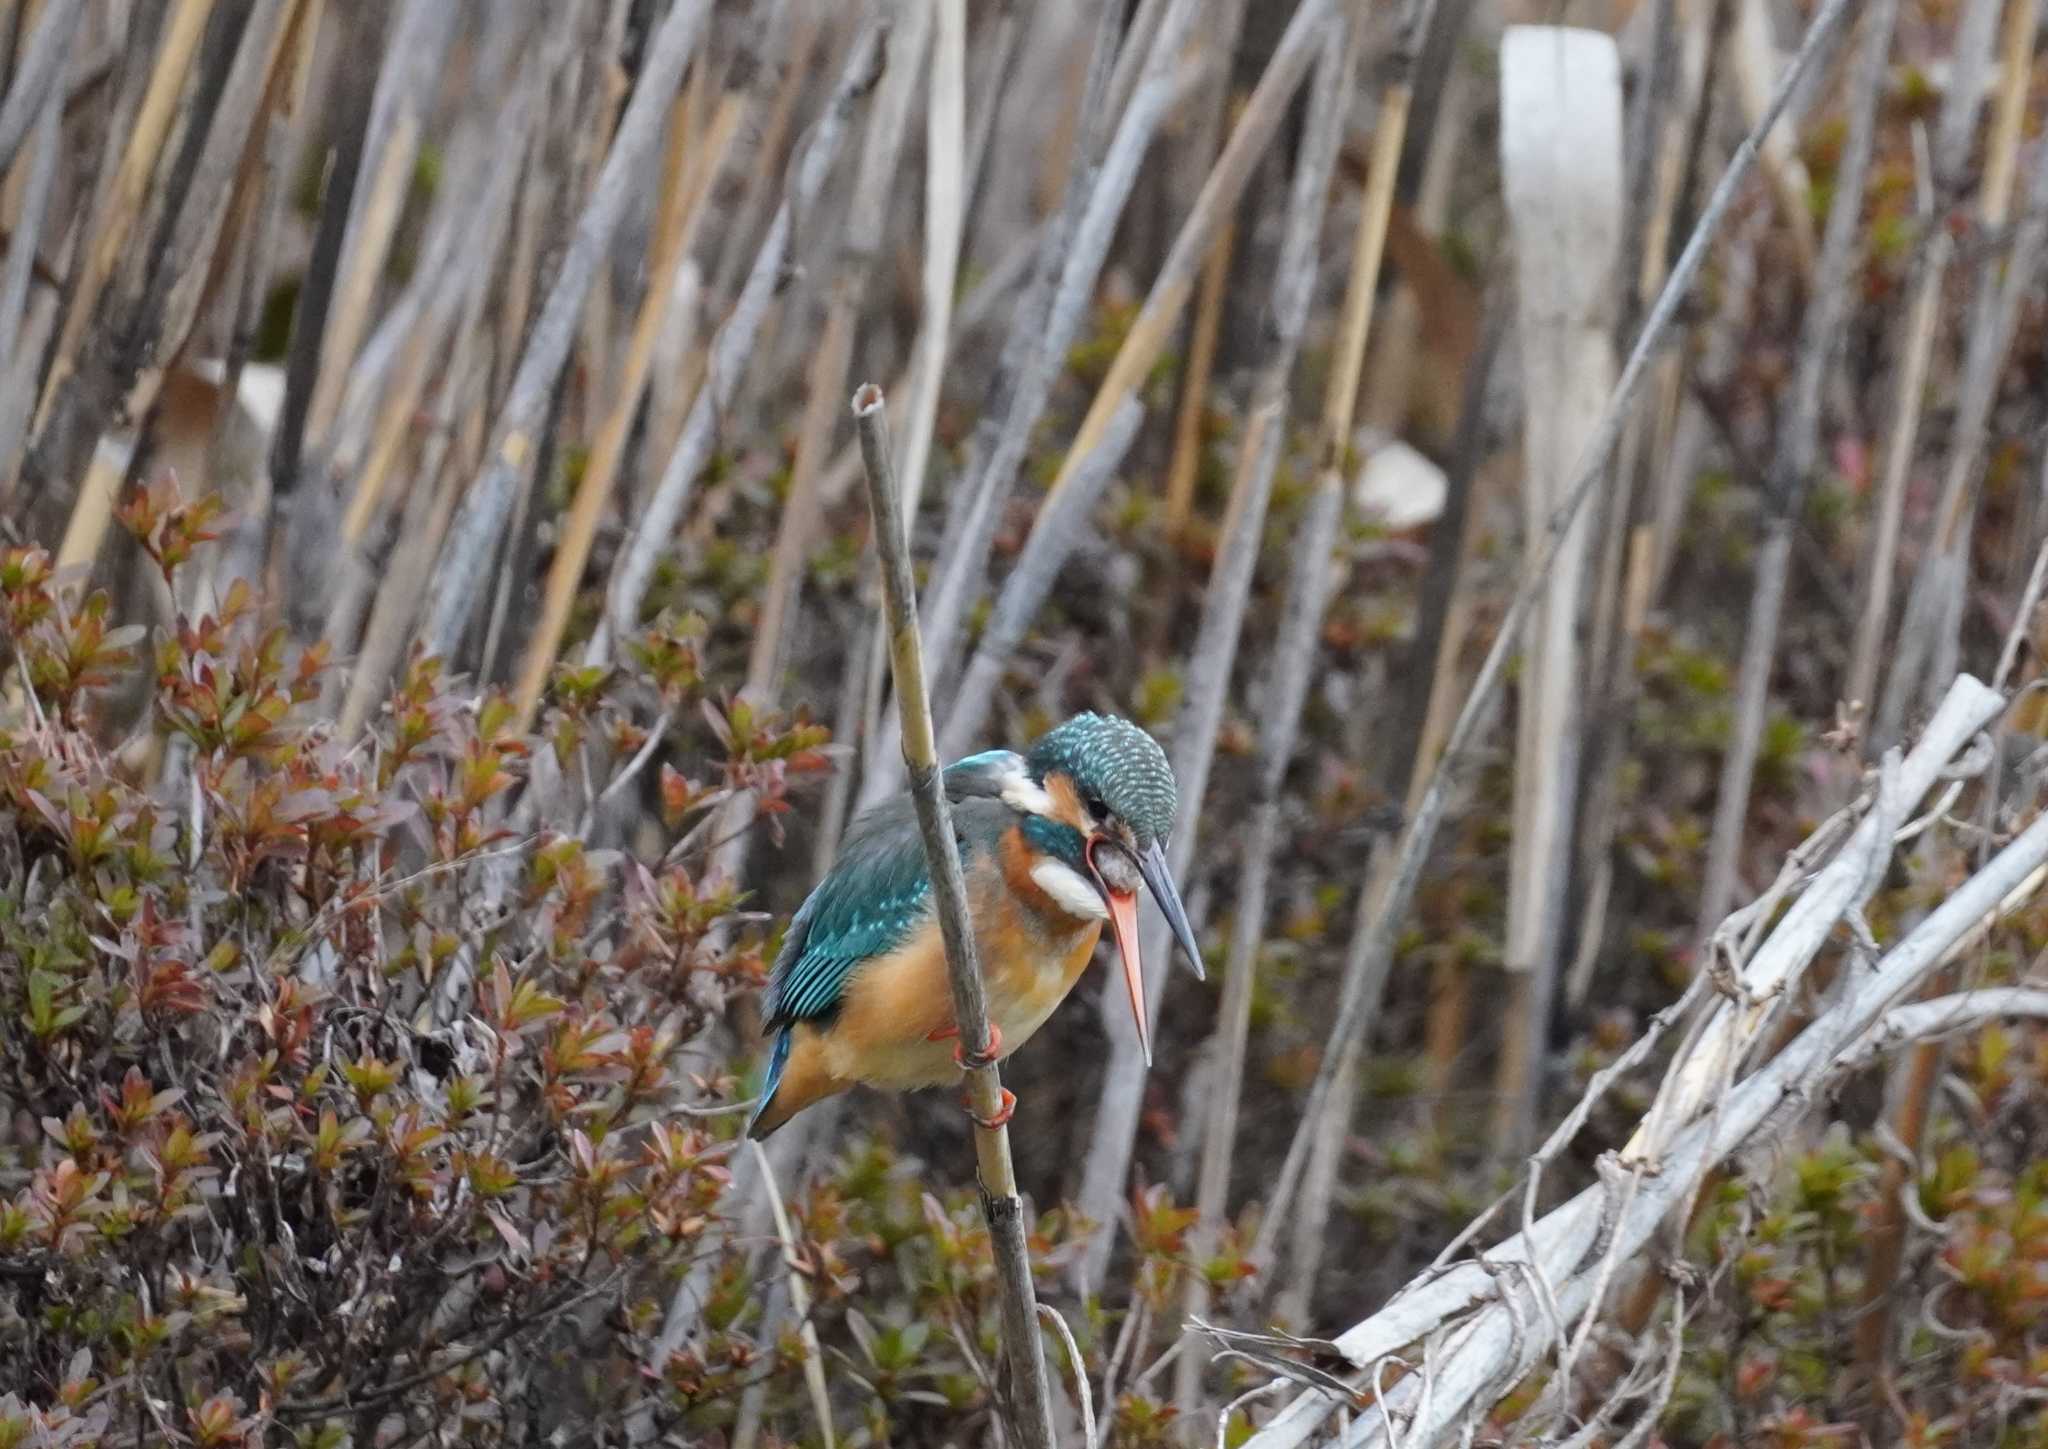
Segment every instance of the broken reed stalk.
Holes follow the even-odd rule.
[[[1536,544],[1537,552],[1506,613],[1457,718],[1421,804],[1404,828],[1387,900],[1354,948],[1366,958],[1362,970],[1349,970],[1318,1073],[1279,1174],[1275,1178],[1253,1256],[1255,1262],[1272,1262],[1273,1244],[1289,1219],[1318,1121],[1330,1098],[1344,1049],[1376,1004],[1363,987],[1384,975],[1400,923],[1404,918],[1449,803],[1450,775],[1472,745],[1493,694],[1503,681],[1507,661],[1574,516],[1601,481],[1648,368],[1702,267],[1708,247],[1753,168],[1761,140],[1834,32],[1853,7],[1852,0],[1827,0],[1783,75],[1768,110],[1735,150],[1647,319],[1576,469],[1564,502]]]
[[[999,1067],[986,1057],[993,1047],[976,944],[969,920],[964,878],[936,752],[910,563],[904,537],[881,389],[867,383],[853,395],[852,408],[858,427],[890,631],[891,666],[902,733],[904,764],[915,806],[943,936],[958,1041],[986,1063],[966,1073],[968,1100],[977,1119],[994,1119],[1004,1100]],[[1013,1392],[1011,1427],[1027,1449],[1051,1449],[1054,1442],[1049,1383],[1022,1217],[1006,1126],[986,1127],[977,1122],[974,1132],[981,1200],[998,1271]]]
[[[1575,28],[1510,26],[1502,40],[1500,148],[1512,247],[1525,414],[1523,504],[1530,536],[1565,498],[1573,465],[1596,427],[1614,376],[1614,325],[1624,213],[1620,60],[1612,37]],[[1534,1132],[1540,1093],[1540,1066],[1557,985],[1580,760],[1586,723],[1582,693],[1585,665],[1577,620],[1596,512],[1590,508],[1574,523],[1550,567],[1526,638],[1518,690],[1505,953],[1506,996],[1493,1094],[1492,1143],[1498,1161],[1521,1156]]]
[[[1211,205],[1242,177],[1269,113],[1275,116],[1311,59],[1316,68],[1274,270],[1267,350],[1249,407],[1232,489],[1197,631],[1185,665],[1186,693],[1173,725],[1169,755],[1182,802],[1166,852],[1172,874],[1184,880],[1193,862],[1208,777],[1213,762],[1290,410],[1291,386],[1317,277],[1319,244],[1350,89],[1340,78],[1355,69],[1357,27],[1345,9],[1334,14],[1305,2],[1296,15],[1202,194]],[[1124,1200],[1148,1066],[1136,1034],[1109,1021],[1120,1012],[1107,992],[1100,1003],[1112,1047],[1079,1197],[1081,1212],[1092,1223],[1110,1223]],[[1113,1244],[1111,1233],[1097,1231],[1075,1263],[1079,1282],[1090,1291],[1101,1283]],[[1169,963],[1173,948],[1163,917],[1152,912],[1141,932],[1141,958]],[[1084,426],[1060,474],[1070,489],[1104,429]],[[1205,239],[1197,229],[1200,205],[1174,245],[1192,275]],[[1156,1017],[1170,972],[1161,970],[1146,981],[1145,1011]],[[1172,258],[1154,286],[1154,303],[1171,282]],[[1055,507],[1063,488],[1057,480],[1044,506]],[[1111,395],[1115,364],[1096,401]],[[1118,407],[1134,387],[1117,390]]]

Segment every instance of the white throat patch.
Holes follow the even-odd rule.
[[[1083,919],[1103,920],[1109,918],[1107,909],[1094,885],[1065,863],[1056,859],[1043,859],[1032,867],[1031,878],[1068,914]]]

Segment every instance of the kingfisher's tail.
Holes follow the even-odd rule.
[[[764,1125],[763,1120],[782,1080],[791,1053],[793,1033],[792,1027],[786,1027],[778,1033],[773,1045],[759,1096],[747,1123],[746,1136],[762,1140],[786,1119],[786,1114],[777,1114]]]

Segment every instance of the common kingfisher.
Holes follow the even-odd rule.
[[[985,983],[994,1057],[1003,1060],[1029,1040],[1072,989],[1093,956],[1105,920],[1111,925],[1146,1062],[1151,1058],[1136,922],[1138,882],[1147,885],[1199,979],[1200,953],[1163,851],[1178,808],[1176,782],[1163,750],[1147,732],[1123,718],[1082,712],[1044,734],[1023,754],[996,749],[961,759],[943,771]],[[860,1083],[895,1091],[957,1082],[966,1064],[958,1038],[936,906],[912,802],[907,794],[866,810],[851,826],[837,862],[792,917],[763,998],[764,1031],[776,1033],[762,1091],[748,1125],[749,1136],[764,1138],[806,1106]],[[994,1125],[1007,1119],[1016,1099],[1006,1091]]]

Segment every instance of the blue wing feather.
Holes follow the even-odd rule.
[[[932,915],[931,887],[911,801],[905,795],[872,808],[853,822],[834,868],[813,890],[791,921],[763,998],[764,1027],[770,1031],[798,1021],[827,1019],[836,1012],[849,979],[867,961],[886,954],[906,941]],[[1001,785],[1022,762],[1008,751],[992,751],[960,761],[945,771],[946,790],[954,803],[955,832],[965,861],[991,848],[1014,816],[1000,798]]]

